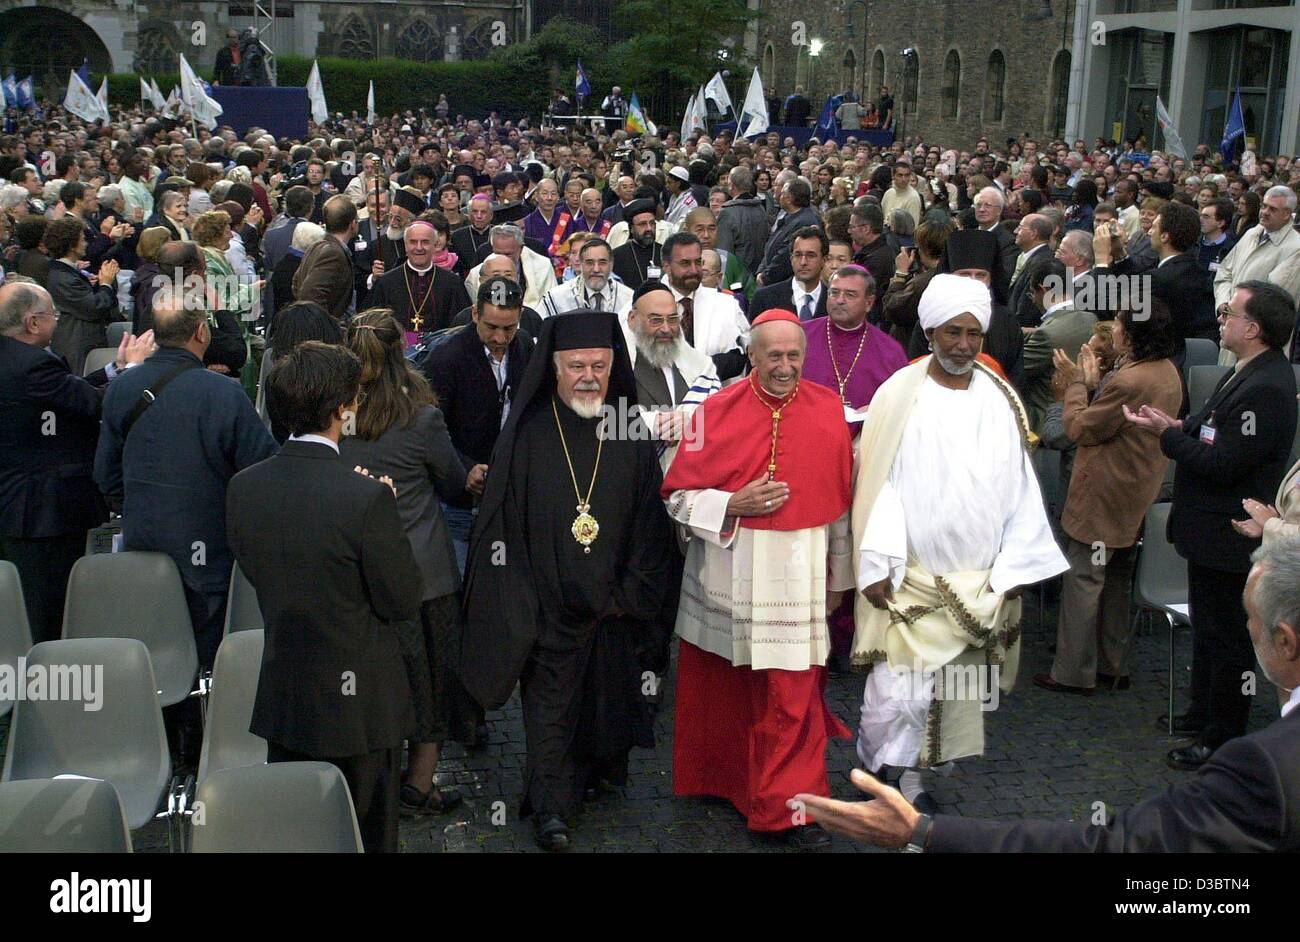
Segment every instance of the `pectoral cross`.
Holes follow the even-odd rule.
[[[420,333],[423,320],[417,311],[411,318],[411,325],[414,332]]]

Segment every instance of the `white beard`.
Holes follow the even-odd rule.
[[[663,344],[655,341],[653,337],[647,338],[639,333],[635,337],[637,352],[656,368],[663,369],[672,367],[675,363],[682,341],[680,335],[675,343]]]
[[[582,419],[590,420],[599,416],[603,408],[604,404],[601,400],[580,398],[576,394],[573,399],[567,403],[570,409]]]

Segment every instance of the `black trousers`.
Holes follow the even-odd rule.
[[[319,761],[328,762],[339,768],[348,784],[357,815],[359,828],[366,853],[397,853],[399,849],[398,833],[400,774],[400,748],[372,751],[361,755],[345,757],[321,757],[293,751],[272,742],[268,746],[268,762]]]
[[[211,669],[223,635],[228,596],[225,590],[214,592],[203,592],[184,584],[184,592],[191,619],[200,667]]]
[[[1246,732],[1251,696],[1243,691],[1246,681],[1242,675],[1255,669],[1255,656],[1247,628],[1247,617],[1241,600],[1248,574],[1212,569],[1188,562],[1189,608],[1193,640],[1190,716],[1203,723],[1202,743],[1214,748]]]
[[[522,814],[558,815],[570,824],[581,806],[581,798],[591,771],[579,756],[578,737],[587,669],[592,638],[571,637],[568,643],[536,644],[521,678],[521,695],[526,747],[526,760]]]
[[[68,535],[42,538],[0,537],[0,558],[12,562],[18,571],[33,643],[59,639],[61,635],[67,586],[71,569],[78,558],[85,554],[86,535],[84,531]]]

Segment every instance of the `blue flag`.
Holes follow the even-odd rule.
[[[3,105],[6,107],[17,107],[18,103],[17,82],[12,71],[3,81],[0,85],[3,91]]]
[[[817,138],[822,143],[835,138],[838,128],[835,116],[834,98],[828,96],[812,136]]]
[[[1244,137],[1246,132],[1239,88],[1235,94],[1232,106],[1229,112],[1219,150],[1226,164],[1231,162],[1236,148],[1236,140]]]
[[[587,76],[580,60],[578,60],[575,82],[575,92],[577,96],[585,98],[591,94],[591,88]]]
[[[18,107],[26,109],[32,109],[35,105],[33,77],[29,76],[17,84],[17,103]]]
[[[88,66],[88,59],[83,58],[83,63],[75,72],[88,87],[91,85],[91,78]]]

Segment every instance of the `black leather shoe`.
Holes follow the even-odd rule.
[[[534,820],[535,836],[536,842],[541,849],[553,852],[570,850],[572,842],[570,829],[558,815],[537,815]]]
[[[399,813],[404,816],[422,816],[444,814],[463,803],[463,797],[459,790],[452,788],[441,789],[433,788],[427,794],[411,784],[403,784],[399,793]]]
[[[1205,764],[1214,752],[1213,748],[1198,742],[1171,750],[1167,755],[1167,763],[1171,769],[1182,771],[1195,771]]]
[[[1059,683],[1048,673],[1038,673],[1033,676],[1033,683],[1039,687],[1053,692],[1070,693],[1088,697],[1092,696],[1094,692],[1093,688],[1075,686]]]
[[[1204,728],[1202,721],[1188,714],[1173,716],[1172,734],[1183,736],[1195,736],[1200,734]],[[1163,732],[1169,733],[1170,729],[1168,713],[1157,718],[1156,727]]]
[[[789,839],[790,844],[802,850],[813,850],[831,846],[831,835],[815,823],[796,827],[789,832]]]
[[[1127,675],[1118,676],[1097,672],[1096,676],[1096,680],[1098,687],[1103,687],[1121,691],[1129,690],[1131,686],[1131,677]]]

